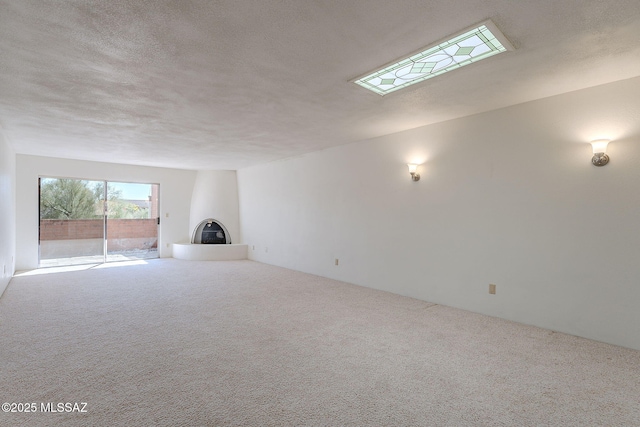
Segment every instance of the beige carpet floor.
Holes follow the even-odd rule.
[[[160,259],[132,265],[111,264],[81,271],[15,277],[0,300],[0,402],[38,404],[36,413],[0,413],[1,426],[553,426],[640,426],[640,352],[352,285],[250,261],[200,262]],[[41,403],[86,403],[86,413],[41,412]]]

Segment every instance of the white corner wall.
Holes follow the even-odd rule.
[[[16,235],[15,231],[16,223],[16,156],[13,150],[0,132],[0,295],[1,297],[15,271],[15,256],[16,250],[15,241]]]
[[[93,180],[107,180],[123,182],[155,183],[160,184],[160,210],[161,220],[158,246],[160,257],[172,257],[172,243],[188,240],[188,229],[191,194],[197,171],[138,166],[21,155],[17,155],[17,189],[16,270],[38,268],[38,225],[39,221],[38,192],[38,176],[78,178]]]
[[[238,182],[242,243],[248,244],[250,259],[572,334],[640,350],[640,309],[640,104],[640,77],[378,138],[238,171]],[[610,165],[600,168],[591,165],[591,149],[587,141],[610,137]],[[422,161],[420,182],[411,182],[405,163]],[[498,285],[496,296],[488,293],[489,283]]]
[[[222,222],[231,236],[232,243],[240,243],[238,196],[236,171],[222,170],[200,170],[197,174],[191,199],[191,206],[189,228],[189,238],[199,223],[205,219],[212,218]]]

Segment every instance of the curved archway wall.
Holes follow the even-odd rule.
[[[191,201],[189,229],[189,236],[202,220],[212,218],[224,224],[230,235],[232,243],[240,243],[239,227],[238,188],[237,184],[236,171],[222,170],[202,170],[197,173],[194,185]]]

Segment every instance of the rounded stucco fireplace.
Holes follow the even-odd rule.
[[[199,223],[193,231],[190,243],[177,243],[173,244],[173,257],[178,259],[203,261],[208,260],[212,261],[219,260],[238,260],[247,258],[247,245],[239,244],[232,244],[231,235],[223,223],[212,218],[207,218]]]
[[[192,194],[189,225],[190,239],[189,243],[173,243],[173,258],[189,260],[233,260],[246,259],[248,254],[247,245],[232,243],[232,239],[239,242],[239,224],[237,180],[235,171],[198,171]]]

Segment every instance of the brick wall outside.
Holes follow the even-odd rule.
[[[103,220],[54,220],[46,219],[40,221],[40,240],[63,240],[80,239],[101,238],[103,234]]]
[[[103,232],[103,222],[101,219],[95,220],[90,219],[82,220],[52,220],[46,219],[40,221],[40,240],[68,240],[102,238]],[[154,218],[150,219],[109,219],[107,223],[107,239],[138,238],[157,237],[157,219]]]

